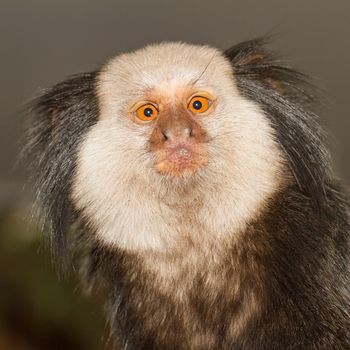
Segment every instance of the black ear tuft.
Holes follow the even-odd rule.
[[[270,38],[259,38],[236,45],[223,53],[231,61],[236,84],[242,95],[258,103],[269,119],[271,125],[275,131],[276,138],[289,166],[290,170],[303,193],[311,198],[316,208],[320,209],[327,205],[326,190],[331,175],[329,155],[324,145],[324,136],[315,114],[309,110],[310,102],[318,101],[319,92],[309,82],[305,75],[291,68],[284,66],[276,56],[265,47]]]
[[[271,37],[263,37],[243,42],[226,50],[224,54],[230,61],[234,69],[235,76],[242,77],[253,80],[259,84],[291,99],[296,99],[301,103],[306,103],[313,102],[318,99],[319,94],[319,90],[309,82],[309,78],[304,74],[282,64],[282,63],[274,53],[267,48],[268,43],[271,41]]]
[[[95,89],[96,72],[92,72],[75,76],[66,81],[56,85],[33,100],[29,108],[31,116],[30,123],[27,133],[27,144],[24,151],[34,188],[36,199],[36,207],[39,211],[39,215],[44,221],[44,229],[49,235],[51,250],[54,256],[67,254],[66,243],[66,237],[71,224],[73,212],[70,200],[70,189],[75,168],[78,146],[87,130],[97,121],[98,107]]]

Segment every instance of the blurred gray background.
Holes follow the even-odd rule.
[[[211,45],[224,49],[243,40],[266,34],[277,33],[278,37],[271,46],[288,59],[289,63],[316,78],[317,84],[326,90],[329,104],[321,108],[321,122],[329,131],[333,157],[340,176],[346,184],[350,186],[350,166],[349,162],[350,140],[350,96],[349,92],[350,70],[350,0],[237,0],[179,0],[175,1],[157,0],[93,0],[0,0],[0,208],[0,350],[109,350],[105,345],[106,331],[101,313],[101,302],[82,298],[76,289],[77,282],[74,278],[58,280],[50,264],[50,259],[46,249],[39,249],[42,239],[38,229],[26,219],[30,201],[22,189],[26,177],[21,167],[14,170],[14,163],[21,146],[24,118],[21,108],[40,88],[51,86],[72,74],[96,69],[109,58],[119,53],[135,49],[152,42],[177,40]]]
[[[350,76],[350,0],[325,1],[321,0],[296,0],[292,1],[274,0],[247,0],[243,1],[225,0],[218,1],[202,0],[184,0],[170,1],[160,0],[94,1],[0,0],[0,6],[0,93],[0,182],[10,192],[25,180],[23,172],[12,170],[15,157],[20,146],[19,139],[22,132],[23,116],[20,112],[21,106],[40,88],[52,85],[72,74],[95,69],[113,55],[138,48],[148,43],[166,40],[178,40],[196,43],[207,43],[223,49],[242,40],[269,33],[278,33],[277,39],[272,43],[272,47],[288,58],[290,63],[315,77],[320,86],[326,89],[330,105],[322,110],[322,122],[330,132],[333,155],[340,175],[346,183],[350,185],[350,166],[349,162],[350,140],[349,136],[350,124],[349,110],[350,104],[349,84]]]

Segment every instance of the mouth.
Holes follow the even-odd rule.
[[[157,151],[155,154],[155,167],[156,171],[164,175],[169,175],[175,177],[179,177],[186,173],[187,174],[193,174],[208,164],[208,157],[203,145],[197,143],[185,142],[179,142]]]

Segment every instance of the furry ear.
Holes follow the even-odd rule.
[[[73,212],[69,196],[72,178],[75,168],[77,148],[83,136],[92,125],[97,121],[98,111],[97,99],[95,93],[95,81],[96,73],[92,72],[75,76],[66,81],[56,85],[32,101],[29,107],[31,116],[27,134],[27,142],[24,154],[29,163],[29,168],[34,188],[36,200],[35,206],[39,211],[39,216],[44,220],[43,229],[48,233],[53,254],[55,256],[59,255],[63,256],[66,251],[66,236],[71,224]]]
[[[318,123],[317,116],[307,108],[310,102],[318,101],[315,96],[319,95],[313,85],[309,83],[305,75],[288,67],[283,66],[279,60],[265,46],[269,38],[259,38],[254,40],[246,41],[227,50],[224,54],[231,61],[236,84],[243,95],[259,104],[268,118],[275,132],[276,140],[279,144],[293,175],[303,194],[311,198],[312,202],[318,210],[327,206],[326,189],[331,172],[329,156],[324,144],[323,132]]]
[[[224,54],[231,62],[233,67],[235,76],[242,77],[253,80],[263,86],[291,99],[297,98],[299,102],[314,102],[315,98],[319,94],[313,85],[309,83],[308,79],[304,74],[282,64],[273,52],[267,49],[266,46],[270,41],[270,37],[263,37],[243,42],[226,50]]]

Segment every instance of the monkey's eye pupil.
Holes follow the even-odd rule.
[[[200,114],[204,113],[209,110],[212,101],[207,97],[203,96],[196,96],[192,97],[188,105],[189,110],[193,113],[196,114]]]
[[[157,108],[152,104],[151,103],[147,103],[147,104],[142,105],[135,110],[137,118],[142,121],[147,122],[149,122],[157,118],[159,112]]]
[[[202,102],[198,100],[194,101],[192,105],[195,110],[201,110],[202,106]]]
[[[147,117],[151,117],[153,114],[153,110],[150,108],[145,108],[144,111],[144,115]]]

